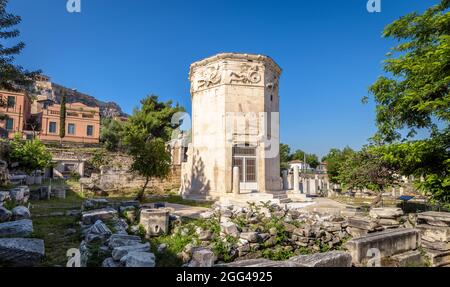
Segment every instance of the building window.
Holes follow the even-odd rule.
[[[75,133],[75,124],[70,124],[72,123],[68,124],[68,134],[70,135],[74,135]]]
[[[88,125],[87,128],[87,136],[93,136],[93,131],[94,127],[92,125]]]
[[[8,96],[7,101],[7,106],[8,108],[12,108],[15,107],[16,103],[16,97],[12,96]]]
[[[14,129],[14,119],[10,118],[7,118],[6,121],[6,130],[11,131]]]
[[[53,133],[53,134],[57,132],[57,126],[56,122],[50,122],[49,125],[49,133]]]

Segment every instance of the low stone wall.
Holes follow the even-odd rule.
[[[141,188],[145,184],[145,179],[135,173],[129,172],[129,166],[125,165],[120,168],[103,167],[100,174],[92,174],[90,178],[84,178],[79,181],[84,185],[84,187],[88,189],[96,189],[106,191]],[[162,180],[158,179],[152,179],[147,188],[158,191],[179,190],[181,182],[181,166],[172,166],[171,170],[167,178]]]

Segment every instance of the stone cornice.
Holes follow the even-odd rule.
[[[193,79],[192,78],[193,70],[199,67],[203,67],[216,62],[224,60],[247,60],[252,61],[263,62],[275,71],[279,76],[282,72],[282,70],[276,62],[271,58],[267,56],[261,55],[252,54],[234,53],[220,53],[215,55],[193,63],[190,65],[189,80]]]

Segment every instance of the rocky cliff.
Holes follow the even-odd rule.
[[[52,88],[54,92],[56,102],[60,103],[63,92],[67,95],[66,98],[66,103],[80,102],[88,106],[96,107],[96,106],[100,107],[101,116],[105,118],[120,116],[128,116],[122,110],[119,105],[114,102],[104,102],[99,100],[94,97],[65,87],[54,83],[52,83]]]

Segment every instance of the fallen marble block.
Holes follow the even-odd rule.
[[[11,210],[13,219],[14,220],[30,219],[31,218],[31,214],[28,208],[27,208],[23,206],[17,206]]]
[[[410,251],[392,256],[390,259],[393,265],[392,267],[423,267],[424,264],[422,256],[420,251],[416,250],[411,250],[413,251]]]
[[[432,242],[438,241],[443,242],[449,242],[450,240],[450,226],[435,226],[427,224],[421,224],[417,225],[417,229],[419,229],[421,233],[422,239]]]
[[[440,251],[450,251],[450,242],[443,242],[437,241],[431,242],[426,240],[422,238],[421,241],[422,248],[423,247],[428,249],[432,249]]]
[[[403,215],[404,213],[402,209],[400,208],[389,207],[386,207],[382,208],[372,208],[369,213],[369,214],[372,218],[395,219]]]
[[[106,221],[117,217],[118,213],[115,209],[111,208],[105,208],[103,209],[95,210],[83,212],[82,215],[82,220],[83,224],[93,224],[98,220]]]
[[[350,254],[346,252],[338,251],[331,251],[333,252],[320,253],[309,255],[302,255],[290,258],[289,261],[290,261],[305,267],[351,267],[352,263],[352,258]]]
[[[120,260],[129,253],[132,252],[150,252],[150,243],[146,242],[148,243],[142,244],[138,244],[127,246],[122,246],[114,248],[112,252],[112,258],[115,260]]]
[[[348,219],[348,226],[364,230],[371,231],[375,230],[375,229],[378,225],[378,223],[368,218],[360,217],[351,217],[349,218]]]
[[[109,205],[109,201],[106,199],[102,199],[102,198],[100,199],[89,199],[85,200],[82,204],[82,211],[87,211],[99,209],[103,209],[108,207]]]
[[[121,263],[122,263],[127,267],[136,267],[140,268],[145,267],[155,267],[156,264],[155,260],[155,256],[153,253],[147,252],[140,252],[134,251],[129,253],[121,259]]]
[[[0,238],[0,262],[15,267],[31,267],[40,262],[40,260],[44,257],[45,253],[44,241],[40,239],[9,238]]]
[[[197,248],[193,250],[192,259],[188,266],[189,267],[211,267],[213,266],[216,259],[216,257],[212,251],[213,250],[211,250],[207,248]]]
[[[346,249],[350,252],[354,265],[362,265],[366,264],[368,260],[372,259],[374,253],[369,250],[379,250],[381,258],[387,257],[406,252],[412,250],[416,250],[420,245],[420,235],[418,229],[396,229],[392,230],[388,230],[369,234],[359,238],[353,239],[346,243]]]
[[[450,226],[450,213],[430,211],[428,212],[419,213],[417,217],[420,224],[421,223],[426,223],[430,225],[437,226],[441,226],[443,227]]]
[[[12,216],[12,212],[5,208],[1,206],[0,207],[0,223],[9,221],[10,220]]]
[[[424,249],[432,267],[439,267],[444,266],[450,264],[450,251],[443,251],[427,249],[426,248]]]
[[[25,220],[12,221],[10,222],[0,223],[0,238],[15,238],[28,237],[32,234],[33,230],[33,228],[32,221],[28,219],[23,219]]]
[[[120,262],[114,260],[114,259],[110,257],[106,259],[102,262],[102,267],[107,268],[112,268],[123,267]]]
[[[141,239],[139,236],[120,234],[113,234],[109,239],[108,244],[109,248],[113,249],[117,247],[126,246],[136,245],[141,243]]]

